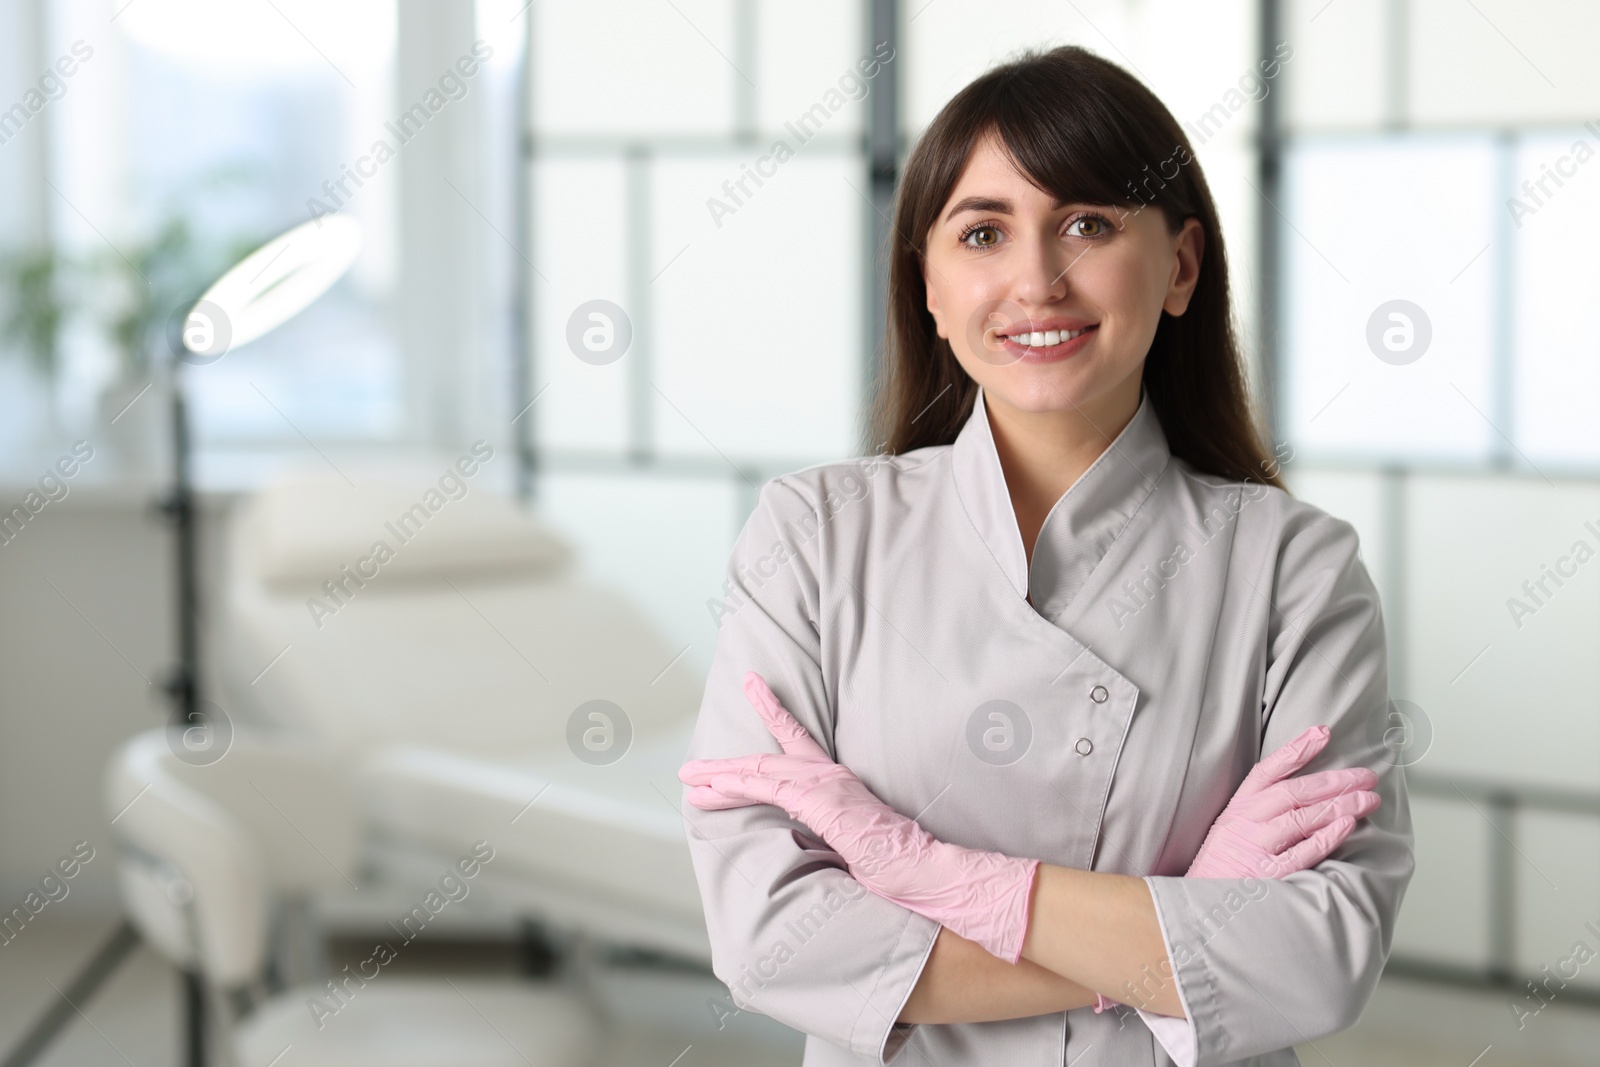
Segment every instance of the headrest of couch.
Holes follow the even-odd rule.
[[[566,570],[575,556],[571,544],[514,502],[476,479],[450,466],[418,474],[389,469],[339,473],[302,468],[279,475],[250,497],[235,519],[246,527],[241,543],[253,558],[242,561],[263,584],[295,592],[339,577],[344,566],[366,578],[382,574],[382,584],[480,577],[497,574],[554,576]]]

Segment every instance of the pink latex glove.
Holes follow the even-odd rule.
[[[1315,726],[1256,764],[1213,824],[1186,876],[1215,878],[1278,877],[1313,866],[1330,854],[1354,829],[1355,821],[1379,807],[1376,773],[1366,768],[1331,769],[1299,778],[1290,778],[1325,748],[1330,736],[1327,726]]]
[[[1332,853],[1354,829],[1355,822],[1377,808],[1381,799],[1372,790],[1378,781],[1375,772],[1365,768],[1334,769],[1291,779],[1326,746],[1331,732],[1321,725],[1309,728],[1296,738],[1264,758],[1253,768],[1211,828],[1185,876],[1211,878],[1279,877],[1312,867]],[[1098,994],[1094,1010],[1099,1013],[1118,1003]]]
[[[811,829],[845,860],[852,875],[873,893],[927,916],[1014,965],[1019,959],[1026,932],[1038,859],[1017,859],[996,852],[971,849],[939,841],[912,820],[884,804],[848,768],[835,763],[783,707],[760,675],[752,671],[744,676],[745,693],[783,749],[783,753],[688,761],[679,770],[679,779],[691,787],[687,799],[700,809],[714,810],[760,803],[776,805]]]

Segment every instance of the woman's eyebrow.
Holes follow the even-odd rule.
[[[945,217],[945,221],[952,219],[958,214],[965,211],[1005,214],[1013,214],[1013,204],[1009,199],[983,196],[969,196],[954,204]],[[1051,210],[1058,210],[1065,206],[1065,202],[1060,200],[1052,200]]]

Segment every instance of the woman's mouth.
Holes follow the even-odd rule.
[[[1099,324],[1083,324],[1076,327],[1048,329],[1016,329],[999,335],[1002,347],[1018,361],[1029,362],[1046,362],[1068,358],[1085,347]]]

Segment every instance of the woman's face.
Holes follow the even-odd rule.
[[[928,309],[965,371],[982,386],[990,403],[1024,412],[1077,412],[1098,426],[1102,417],[1120,427],[1137,406],[1143,364],[1163,310],[1178,316],[1187,308],[1198,274],[1204,236],[1198,220],[1190,219],[1173,235],[1160,208],[1056,202],[1017,171],[993,135],[980,139],[948,201],[928,233],[924,270]]]

